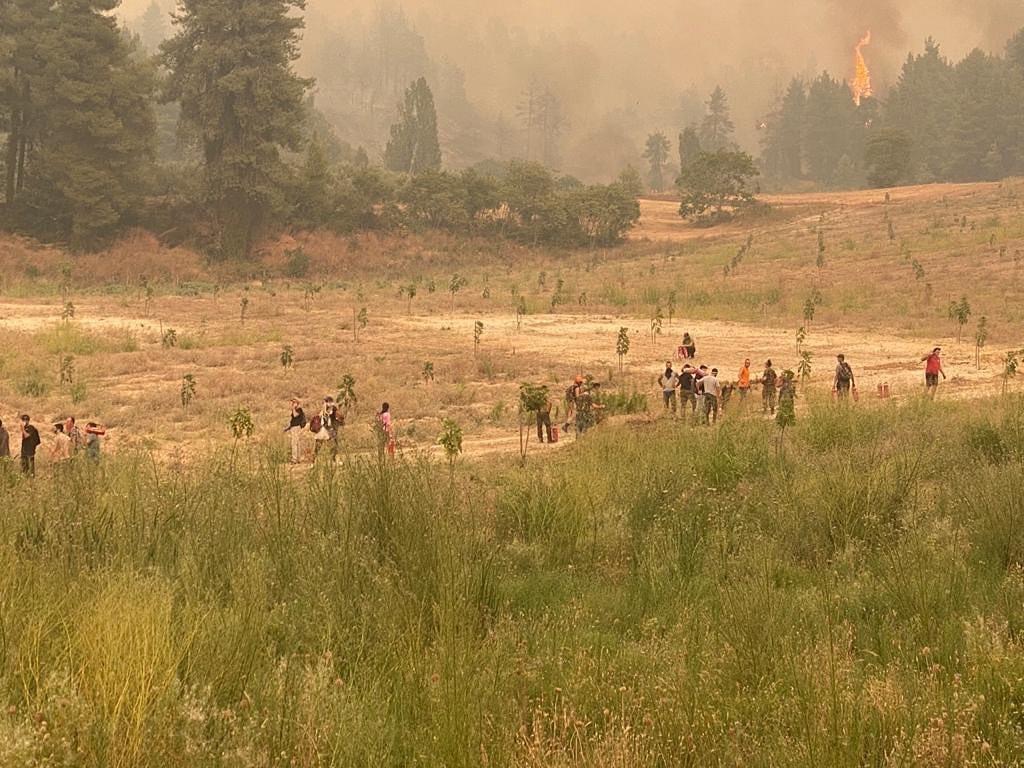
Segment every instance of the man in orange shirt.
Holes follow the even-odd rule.
[[[741,404],[745,402],[751,386],[750,371],[751,360],[745,358],[743,365],[738,375],[737,386],[740,396]]]

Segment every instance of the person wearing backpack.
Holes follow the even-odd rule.
[[[304,411],[298,399],[294,397],[291,402],[291,411],[289,424],[284,431],[289,434],[291,445],[291,463],[296,464],[301,462],[302,445],[301,440],[303,432],[307,425],[307,421]]]
[[[769,413],[774,417],[776,406],[777,388],[778,376],[774,368],[771,359],[766,361],[764,370],[761,377],[763,413]]]
[[[856,385],[852,367],[847,363],[843,354],[838,354],[833,391],[840,400],[845,400],[849,397],[851,390],[856,391]]]

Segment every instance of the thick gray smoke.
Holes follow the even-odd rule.
[[[608,174],[627,161],[637,163],[645,134],[659,129],[673,138],[685,123],[699,117],[703,98],[720,83],[728,93],[739,143],[752,150],[758,146],[757,122],[793,76],[812,77],[825,69],[838,78],[853,75],[853,46],[866,30],[872,30],[872,44],[865,52],[878,94],[894,81],[908,52],[921,50],[926,37],[934,37],[948,57],[959,58],[976,46],[999,53],[1010,35],[1024,24],[1024,3],[1020,0],[806,0],[640,0],[626,5],[618,0],[520,0],[514,3],[488,3],[477,0],[382,0],[386,5],[401,7],[439,75],[456,84],[482,121],[507,122],[511,142],[518,142],[516,108],[532,80],[559,97],[563,121],[561,163],[565,170],[593,177]],[[320,106],[327,114],[348,115],[352,105],[331,104],[342,97],[330,80],[339,71],[338,50],[354,51],[371,32],[381,0],[308,0],[306,50],[301,69],[321,79]],[[120,14],[128,20],[141,14],[150,0],[126,0]],[[334,33],[347,38],[343,46],[331,42]],[[364,135],[344,137],[363,144]]]

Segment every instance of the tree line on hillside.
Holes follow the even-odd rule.
[[[9,0],[0,7],[0,132],[3,136],[4,201],[0,221],[8,229],[85,249],[101,246],[129,226],[144,226],[166,237],[195,240],[217,257],[247,257],[261,238],[279,228],[324,227],[346,232],[371,227],[437,227],[466,233],[487,232],[538,244],[607,245],[617,242],[639,217],[636,182],[628,177],[608,185],[587,186],[532,162],[491,163],[460,173],[444,171],[433,95],[425,77],[415,78],[405,89],[380,167],[372,166],[366,152],[339,143],[311,100],[312,81],[295,74],[305,0],[181,0],[172,33],[152,56],[110,16],[117,0]],[[160,156],[170,120],[182,148],[174,163]]]
[[[1024,171],[1024,29],[1011,38],[1003,57],[990,55],[976,49],[955,64],[943,56],[936,41],[928,39],[922,53],[908,55],[898,80],[883,99],[865,99],[859,107],[853,101],[847,84],[825,72],[808,83],[796,77],[763,123],[761,164],[766,178],[781,186],[808,180],[825,187],[888,186],[939,181],[963,182],[993,180]]]

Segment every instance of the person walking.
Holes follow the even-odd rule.
[[[854,374],[852,368],[846,360],[844,354],[838,354],[833,389],[839,400],[846,400],[849,398],[851,391],[856,391],[856,384]]]
[[[668,412],[670,408],[673,415],[677,414],[677,403],[676,390],[678,386],[678,378],[672,367],[671,361],[666,361],[666,367],[659,379],[659,384],[662,389],[663,399],[665,411]]]
[[[36,452],[41,442],[41,438],[37,429],[31,422],[29,415],[25,414],[20,417],[21,425],[21,435],[20,458],[22,473],[27,476],[35,476],[35,460]]]
[[[940,374],[943,380],[947,378],[943,369],[941,359],[941,347],[935,347],[930,354],[921,359],[925,364],[926,392],[933,400],[937,393]]]
[[[722,387],[718,377],[718,368],[713,368],[710,373],[702,378],[702,382],[704,403],[704,411],[703,420],[705,424],[709,425],[717,422],[719,411],[719,405],[722,392]]]
[[[763,412],[769,413],[774,417],[776,406],[777,384],[778,376],[774,368],[771,359],[766,361],[764,370],[761,377]]]
[[[741,404],[745,403],[746,399],[751,387],[751,373],[750,369],[751,361],[745,358],[743,365],[740,370],[737,379],[736,388],[739,393]]]
[[[0,419],[0,461],[4,461],[11,458],[10,445],[10,436],[8,431]]]
[[[106,429],[102,426],[95,422],[90,422],[86,424],[85,437],[85,454],[88,459],[94,463],[98,463],[100,458],[102,443],[102,439],[106,434]]]
[[[546,432],[547,442],[552,443],[552,425],[551,420],[554,403],[549,393],[545,393],[544,399],[536,411],[536,426],[538,443],[545,443],[544,436]]]
[[[291,450],[291,464],[300,464],[302,451],[302,436],[307,424],[306,416],[300,402],[296,397],[291,400],[291,410],[289,424],[285,431],[290,436]]]

